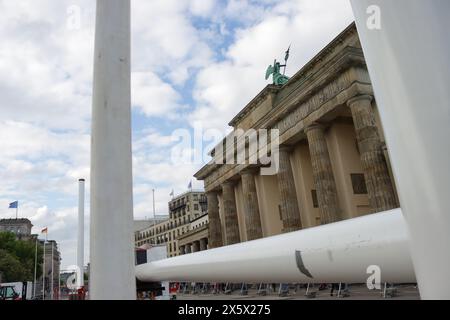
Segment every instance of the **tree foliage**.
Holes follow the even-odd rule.
[[[13,233],[7,232],[0,232],[0,273],[2,273],[2,282],[10,282],[33,281],[34,275],[35,253],[35,242],[27,240],[18,240]],[[37,274],[39,275],[42,270],[40,264],[43,252],[42,248],[38,245],[38,263]]]

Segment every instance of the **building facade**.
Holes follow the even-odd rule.
[[[135,232],[135,243],[137,248],[145,244],[152,244],[157,245],[166,244],[167,248],[167,256],[171,257],[179,255],[179,250],[177,238],[186,233],[190,230],[190,225],[191,221],[205,214],[207,209],[206,197],[203,191],[196,190],[192,190],[175,197],[168,203],[169,215],[167,219],[156,224]]]
[[[18,239],[24,239],[22,240],[30,239],[32,238],[31,231],[33,226],[30,220],[28,219],[23,218],[21,219],[1,219],[0,222],[0,232],[11,232],[15,234]]]
[[[178,242],[179,254],[183,255],[183,254],[200,251],[207,250],[208,248],[208,214],[205,212],[204,214],[193,220],[191,222],[189,225],[189,231],[183,234],[178,237]]]
[[[43,258],[45,262],[45,267],[42,271],[43,274],[37,275],[38,279],[36,286],[36,294],[43,293],[43,283],[45,286],[45,295],[46,299],[50,299],[53,290],[53,297],[57,296],[58,292],[58,286],[59,278],[61,267],[61,255],[58,248],[58,243],[54,240],[39,240],[39,245],[43,250]],[[44,268],[43,262],[40,263]]]
[[[196,179],[203,180],[208,202],[209,228],[209,247],[212,248],[293,231],[398,207],[398,200],[390,168],[388,155],[371,83],[355,25],[348,27],[282,86],[268,85],[229,123],[235,129],[230,134],[237,142],[230,145],[226,144],[226,139],[211,153],[214,159],[195,174]],[[261,142],[260,129],[275,130],[278,134],[275,140],[268,140],[272,153],[268,154],[277,170],[269,174],[261,168],[267,169],[267,161],[260,154],[265,153],[264,146],[258,145],[256,149],[248,147],[250,135],[237,132],[257,132],[257,139]],[[231,155],[230,159],[236,160],[236,148],[239,144],[245,146],[245,162],[223,162],[223,155]],[[273,145],[278,145],[280,150],[272,149]],[[258,158],[257,163],[248,160]]]

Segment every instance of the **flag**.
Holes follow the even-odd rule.
[[[18,207],[18,201],[17,201],[10,203],[9,206],[10,209],[13,208],[17,209]]]
[[[192,189],[192,182],[191,180],[188,186],[188,189]]]
[[[48,234],[48,227],[45,227],[45,228],[41,230],[41,234],[42,233]]]
[[[174,195],[174,190],[172,189],[171,193],[169,195],[173,197]]]
[[[286,62],[289,58],[290,52],[290,51],[290,45],[286,52],[285,59]]]

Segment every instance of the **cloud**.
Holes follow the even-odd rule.
[[[274,58],[282,61],[287,47],[291,44],[291,57],[288,63],[287,74],[291,75],[298,70],[327,44],[352,21],[351,8],[347,1],[328,0],[324,1],[305,0],[281,1],[269,10],[259,7],[264,13],[264,19],[250,26],[235,29],[235,40],[226,48],[224,60],[211,64],[201,70],[198,75],[193,95],[198,107],[190,114],[189,119],[191,124],[198,121],[219,129],[226,127],[228,122],[261,90],[270,82],[264,80],[265,71],[268,65],[273,63]],[[247,11],[239,8],[251,5],[247,2],[240,2],[230,1],[228,5],[230,12],[240,11],[245,19]]]
[[[207,1],[200,1],[203,3],[192,2],[191,7],[188,1],[180,0],[168,0],[164,1],[141,1],[132,6],[133,32],[133,54],[134,70],[143,71],[153,70],[163,75],[176,85],[183,85],[188,78],[192,69],[199,68],[210,61],[213,54],[207,43],[200,38],[197,30],[194,26],[187,13],[190,7],[197,14],[204,14],[208,9]]]
[[[165,117],[176,116],[176,111],[182,107],[180,104],[180,95],[172,86],[164,82],[153,72],[133,72],[131,80],[132,84],[132,100],[133,106],[137,107],[146,117]]]
[[[287,74],[292,75],[352,20],[350,7],[346,0],[238,0],[221,1],[207,0],[132,0],[132,100],[140,127],[133,131],[134,215],[141,218],[152,216],[152,188],[155,192],[157,213],[166,213],[171,190],[177,194],[185,191],[191,178],[196,189],[203,185],[191,177],[203,164],[187,162],[170,162],[172,149],[177,144],[170,133],[179,128],[186,129],[199,123],[206,129],[215,128],[227,133],[227,124],[268,82],[264,80],[265,69],[276,58],[281,59],[288,45],[293,44]],[[60,242],[65,266],[75,264],[77,181],[81,176],[87,179],[87,199],[89,199],[90,123],[92,85],[95,2],[88,0],[36,0],[22,1],[0,0],[0,95],[2,99],[0,109],[0,217],[11,217],[15,212],[6,209],[9,202],[20,200],[20,215],[32,219],[36,231],[45,226],[49,227],[51,237]],[[68,23],[74,13],[73,6],[79,9],[80,26],[72,29]],[[195,146],[187,145],[180,150],[187,155],[195,151]],[[86,229],[90,221],[86,218]]]
[[[189,9],[192,14],[198,16],[204,17],[208,17],[211,13],[216,5],[216,1],[214,0],[191,0],[190,3]]]

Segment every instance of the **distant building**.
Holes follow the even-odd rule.
[[[61,258],[57,242],[53,240],[48,240],[45,244],[44,258],[45,262],[45,269],[41,275],[37,275],[40,277],[37,292],[42,292],[42,279],[45,274],[45,293],[46,297],[50,297],[51,293],[52,279],[52,266],[53,268],[53,291],[57,290],[58,286],[58,278],[60,271],[60,264]],[[44,248],[44,240],[39,240],[39,243],[42,248]]]
[[[179,251],[177,238],[186,233],[190,230],[190,223],[194,220],[206,213],[207,205],[205,195],[203,191],[196,190],[192,190],[177,196],[169,202],[169,214],[168,219],[159,222],[143,229],[135,232],[135,244],[137,248],[145,244],[154,244],[158,245],[163,244],[167,244],[167,256],[171,257],[179,255]]]
[[[28,219],[23,218],[19,219],[1,219],[0,222],[0,232],[11,232],[15,234],[18,239],[24,239],[22,240],[30,239],[32,238],[31,231],[31,230],[33,226],[30,220]]]
[[[177,240],[179,249],[179,254],[183,254],[200,251],[207,250],[208,248],[208,214],[205,212],[204,214],[191,221],[189,225],[189,231],[179,236]]]
[[[165,221],[169,219],[169,216],[167,215],[156,215],[156,217],[142,220],[134,220],[134,232],[146,229],[153,225],[158,224]]]

